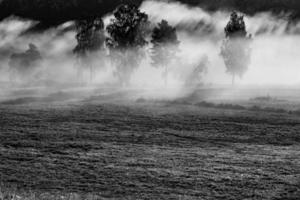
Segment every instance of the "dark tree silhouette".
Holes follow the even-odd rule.
[[[146,41],[146,37],[148,30],[149,21],[148,20],[148,15],[140,11],[136,6],[132,5],[127,5],[125,4],[118,7],[114,13],[114,17],[110,23],[107,27],[107,31],[109,35],[106,41],[106,45],[109,49],[110,55],[112,62],[116,65],[116,70],[114,74],[119,80],[122,85],[128,85],[130,80],[131,75],[133,72],[139,65],[145,55],[144,47],[148,42]]]
[[[77,58],[78,66],[78,75],[81,76],[82,74],[82,70],[85,68],[89,68],[90,72],[90,80],[92,81],[94,73],[94,67],[90,57],[93,53],[102,51],[103,54],[104,48],[105,37],[104,34],[104,25],[102,19],[98,17],[91,17],[89,18],[84,20],[80,20],[76,22],[76,27],[77,33],[76,37],[77,41],[77,45],[74,49],[73,51]]]
[[[152,65],[156,67],[161,67],[165,68],[165,72],[163,73],[163,77],[165,80],[165,84],[167,84],[168,72],[169,66],[174,59],[176,58],[176,54],[178,50],[179,43],[177,35],[176,28],[170,26],[166,20],[162,20],[158,25],[159,26],[155,27],[152,33],[152,38],[151,43],[152,41],[153,46],[151,50]]]
[[[222,44],[221,51],[221,56],[222,56],[227,69],[227,73],[232,74],[232,85],[235,81],[235,77],[238,75],[241,79],[245,73],[248,69],[250,61],[251,50],[250,47],[251,35],[247,35],[246,26],[244,20],[244,16],[240,15],[236,12],[232,12],[230,20],[225,28],[225,38]]]

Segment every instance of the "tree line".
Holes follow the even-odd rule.
[[[96,51],[97,53],[105,51],[105,47],[108,51],[108,56],[110,60],[116,68],[114,74],[122,85],[129,85],[130,78],[135,69],[137,69],[140,64],[147,54],[145,47],[151,43],[152,46],[150,52],[153,66],[165,68],[164,76],[165,82],[167,82],[168,70],[169,65],[176,56],[178,51],[179,43],[177,35],[176,28],[172,27],[167,21],[163,20],[152,30],[150,22],[146,13],[142,12],[134,5],[123,4],[117,8],[113,15],[115,15],[104,31],[104,26],[101,18],[96,17],[77,21],[76,26],[77,33],[76,38],[78,43],[74,50],[74,54],[76,55],[78,62],[82,65],[78,67],[90,67],[91,79],[95,67],[90,65],[89,58],[90,55],[94,56]],[[151,41],[146,40],[150,34]],[[105,31],[108,35],[104,37]]]
[[[77,33],[76,38],[78,43],[74,50],[77,59],[81,66],[90,68],[91,80],[93,77],[95,67],[90,65],[89,58],[90,55],[95,55],[96,52],[103,57],[105,50],[109,51],[107,55],[116,69],[114,74],[122,85],[128,85],[130,80],[131,75],[145,57],[147,53],[145,49],[147,45],[151,46],[150,51],[151,64],[155,67],[163,68],[163,73],[162,75],[167,85],[169,68],[172,66],[172,62],[177,59],[177,55],[179,51],[180,42],[177,33],[176,28],[171,26],[165,19],[152,28],[146,13],[142,12],[134,5],[123,4],[118,7],[113,14],[113,16],[105,31],[102,19],[98,17],[91,17],[87,19],[76,21],[76,27]],[[251,35],[248,35],[244,20],[244,16],[236,12],[232,12],[230,19],[224,30],[225,34],[225,39],[223,40],[220,54],[224,61],[228,73],[232,75],[234,81],[236,76],[242,77],[247,70],[250,60],[251,48],[250,50]],[[150,35],[150,41],[146,40]]]
[[[175,63],[180,63],[180,59],[178,55],[180,51],[180,43],[177,32],[176,27],[171,26],[165,19],[155,25],[151,24],[147,14],[140,11],[136,5],[122,4],[114,11],[113,16],[106,28],[102,18],[95,15],[83,19],[77,20],[75,24],[76,30],[76,36],[77,46],[72,50],[76,58],[76,63],[78,71],[78,79],[81,79],[85,70],[89,69],[90,81],[94,80],[95,68],[99,65],[105,65],[104,61],[109,60],[114,69],[114,75],[118,80],[121,85],[129,85],[131,77],[134,71],[140,66],[142,61],[149,55],[153,67],[162,69],[162,76],[166,85],[168,82],[168,77],[170,69]],[[232,77],[232,83],[234,83],[236,76],[242,77],[247,70],[250,62],[251,50],[250,45],[253,38],[247,32],[244,20],[244,16],[236,12],[232,12],[230,19],[224,30],[225,36],[221,47],[220,54],[224,61],[227,71]],[[36,67],[42,59],[37,47],[32,43],[24,54],[15,54],[11,56],[9,64],[12,73],[11,76],[14,80],[17,72],[21,77],[25,72],[29,72],[34,65]],[[195,82],[203,73],[207,71],[206,67],[209,62],[207,56],[203,56],[200,63],[194,69],[186,83]]]

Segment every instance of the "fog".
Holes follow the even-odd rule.
[[[153,1],[146,1],[141,6],[141,10],[148,14],[151,22],[155,24],[164,19],[177,28],[180,42],[180,50],[177,61],[170,66],[170,73],[168,77],[168,85],[166,86],[162,77],[162,69],[152,67],[149,56],[145,58],[140,66],[132,75],[130,83],[131,88],[168,91],[173,95],[177,95],[183,91],[187,80],[204,56],[208,56],[207,72],[199,77],[199,81],[205,86],[210,86],[222,87],[231,85],[231,76],[226,73],[226,69],[220,54],[221,43],[224,38],[224,28],[229,19],[230,13],[222,11],[216,12],[207,12],[198,7],[192,7],[179,3],[172,3]],[[74,23],[69,22],[40,33],[25,33],[29,28],[34,26],[37,22],[15,18],[9,18],[0,23],[0,56],[2,60],[0,74],[1,89],[13,88],[17,85],[32,87],[46,87],[56,85],[60,90],[64,85],[78,87],[78,70],[76,66],[76,58],[71,52],[76,45]],[[300,86],[300,59],[299,55],[300,49],[300,23],[288,23],[285,15],[275,16],[269,13],[263,13],[253,16],[244,16],[248,32],[253,36],[251,63],[247,72],[242,78],[237,80],[236,87],[243,86]],[[9,77],[9,70],[8,61],[11,54],[26,51],[28,43],[33,43],[37,46],[43,57],[43,63],[39,69],[43,72],[36,78],[29,77],[19,80],[19,84],[11,84]],[[102,54],[96,54],[91,59],[96,68],[96,72],[93,82],[89,80],[88,69],[81,71],[80,81],[85,82],[84,87],[102,87],[106,86],[120,88],[113,74],[115,69],[111,62]],[[109,23],[111,16],[109,13],[104,19],[105,24]],[[149,53],[149,47],[145,50]]]
[[[275,17],[269,13],[262,13],[254,16],[246,16],[245,20],[248,32],[253,35],[252,54],[251,63],[248,71],[242,79],[237,81],[237,85],[300,85],[300,68],[298,67],[300,62],[299,52],[300,48],[299,23],[289,23],[284,15]],[[207,76],[205,76],[205,82],[215,84],[230,84],[231,77],[226,72],[222,58],[219,56],[221,41],[224,37],[224,28],[229,19],[230,13],[222,12],[209,13],[199,8],[191,7],[178,3],[169,3],[148,1],[142,5],[142,9],[150,15],[151,20],[156,22],[163,18],[168,20],[171,24],[180,28],[181,54],[183,58],[191,63],[195,62],[199,59],[201,54],[206,54],[209,56],[210,64]],[[181,66],[181,70],[186,71],[186,67]]]

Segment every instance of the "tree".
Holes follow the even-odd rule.
[[[12,54],[9,61],[10,73],[10,80],[15,82],[16,78],[24,78],[25,76],[30,78],[34,78],[34,76],[38,74],[36,70],[37,69],[41,67],[42,61],[43,59],[41,54],[35,44],[29,43],[28,48],[25,52]]]
[[[250,45],[250,41],[252,40],[251,35],[247,35],[246,26],[244,20],[244,16],[236,13],[238,12],[232,12],[230,20],[224,29],[225,33],[225,38],[223,41],[221,48],[221,56],[222,56],[227,69],[227,73],[232,74],[232,84],[234,84],[236,75],[237,75],[241,78],[247,72],[250,61],[251,52]]]
[[[202,85],[203,85],[202,79],[204,74],[206,74],[208,71],[209,60],[207,55],[203,55],[200,61],[194,68],[190,74],[188,74],[188,75],[185,82],[185,86],[190,87],[196,87]]]
[[[110,55],[112,62],[116,65],[116,70],[114,74],[119,80],[121,84],[128,85],[130,80],[131,75],[133,72],[139,65],[145,55],[144,47],[148,44],[146,37],[149,23],[148,19],[148,15],[140,11],[136,6],[124,4],[118,7],[114,13],[114,17],[111,21],[107,28],[107,32],[109,36],[106,41],[106,45],[109,49]]]
[[[153,46],[151,50],[152,65],[156,67],[161,67],[165,68],[165,72],[163,73],[163,77],[165,80],[165,84],[167,84],[168,72],[169,66],[172,61],[176,58],[176,54],[178,50],[179,43],[177,35],[176,28],[170,26],[166,20],[162,20],[158,25],[159,26],[155,27],[152,33],[152,38],[151,43],[152,41]]]
[[[84,68],[89,68],[90,70],[90,80],[92,81],[94,73],[94,68],[93,63],[91,59],[92,54],[96,52],[98,52],[102,50],[102,54],[103,52],[105,39],[104,34],[104,25],[102,19],[99,17],[89,17],[89,18],[77,21],[76,24],[77,36],[76,34],[77,43],[78,43],[76,47],[74,48],[73,53],[76,55],[79,69],[78,70],[78,75],[80,76]]]

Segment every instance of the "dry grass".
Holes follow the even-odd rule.
[[[40,104],[31,107],[19,105],[0,105],[0,180],[6,190],[22,199],[214,199],[246,199],[295,200],[300,198],[300,119],[297,115],[286,113],[267,112],[259,110],[220,108],[171,103],[159,103],[151,104],[144,100],[134,104],[78,103],[61,105],[57,104],[48,105]]]

